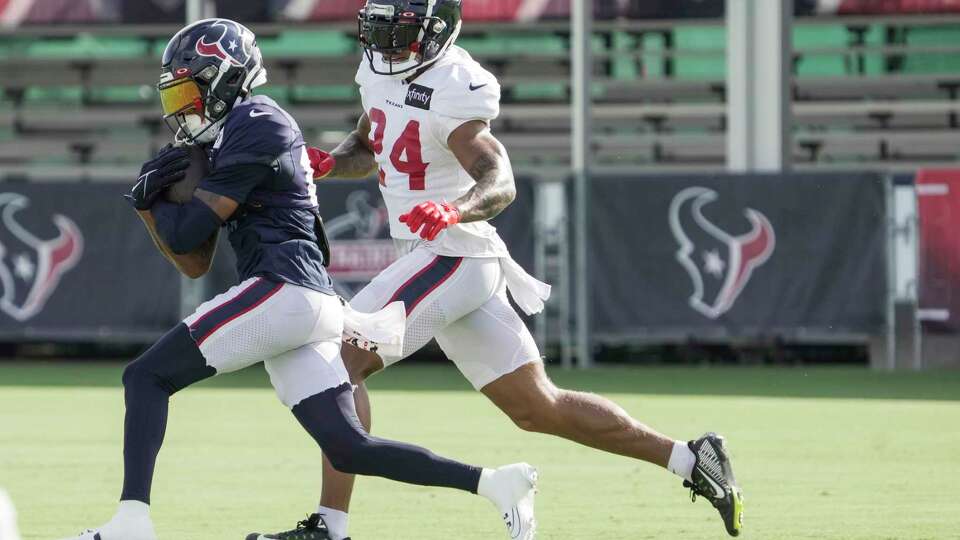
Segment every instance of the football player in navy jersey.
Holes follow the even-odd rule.
[[[129,197],[160,251],[183,273],[195,278],[208,271],[220,227],[227,227],[241,283],[200,306],[125,369],[124,483],[118,511],[107,524],[80,534],[74,540],[154,540],[156,536],[149,511],[151,485],[155,464],[165,433],[169,396],[203,379],[263,362],[278,396],[320,446],[335,468],[343,472],[379,476],[408,483],[455,488],[485,496],[503,513],[532,514],[535,471],[526,463],[492,470],[461,464],[411,445],[371,437],[362,426],[355,409],[353,391],[339,352],[344,328],[344,309],[324,268],[328,256],[305,142],[294,119],[269,98],[250,93],[267,79],[253,34],[240,24],[224,19],[209,19],[188,26],[174,36],[164,52],[159,88],[165,121],[174,128],[179,145],[200,145],[208,151],[211,172],[201,180],[190,201],[178,205],[161,199],[166,188],[184,178],[190,161],[182,147],[167,147],[145,165]],[[312,538],[324,538],[325,524],[315,519],[302,523]]]

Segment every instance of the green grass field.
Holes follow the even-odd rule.
[[[690,438],[712,428],[727,435],[737,474],[746,494],[745,537],[760,539],[960,539],[960,504],[955,490],[960,473],[960,373],[878,374],[856,369],[612,369],[581,373],[552,372],[561,385],[606,393],[643,421],[675,437]],[[372,379],[375,433],[423,444],[441,453],[486,466],[528,460],[542,470],[538,510],[542,539],[700,539],[725,537],[719,518],[704,500],[693,505],[675,477],[652,466],[592,451],[560,440],[519,431],[479,395],[469,389],[451,366],[404,366]],[[260,368],[211,381],[174,396],[167,435],[154,483],[153,514],[161,539],[240,540],[251,530],[290,525],[314,507],[319,485],[319,452],[272,393]],[[119,386],[120,364],[0,363],[0,482],[17,502],[24,539],[54,539],[103,522],[112,514],[121,481],[122,392]],[[351,530],[356,540],[505,539],[498,517],[486,501],[463,494],[363,478],[353,507]]]

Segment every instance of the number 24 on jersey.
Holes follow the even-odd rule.
[[[390,152],[390,160],[392,165],[399,172],[409,176],[409,190],[421,191],[426,189],[425,182],[427,168],[429,164],[423,162],[420,135],[420,123],[415,120],[410,120]],[[373,127],[373,135],[372,144],[375,154],[380,155],[383,151],[384,134],[386,130],[387,120],[385,112],[377,108],[372,108],[369,112],[369,117]],[[381,167],[379,175],[381,185],[385,185],[385,173]]]

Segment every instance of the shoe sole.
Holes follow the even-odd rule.
[[[736,485],[735,481],[728,480],[731,486],[731,492],[733,500],[733,511],[732,522],[727,529],[728,535],[736,537],[741,533],[743,528],[742,521],[744,502],[742,490]],[[730,461],[729,456],[727,453],[726,437],[713,432],[707,434],[717,440],[724,459],[728,462]]]
[[[733,505],[732,528],[728,528],[728,533],[732,536],[739,536],[742,530],[742,521],[744,504],[744,500],[742,492],[739,488],[735,487],[732,490]]]
[[[518,505],[529,505],[532,515],[534,516],[526,533],[516,540],[535,540],[538,524],[535,515],[535,496],[538,492],[539,473],[537,469],[527,463],[526,470],[526,476],[531,485],[528,495],[523,498]]]

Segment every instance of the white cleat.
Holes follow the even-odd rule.
[[[111,521],[101,527],[94,529],[88,529],[79,535],[63,540],[158,540],[152,522],[149,518],[139,517],[135,518],[115,516]]]
[[[534,502],[538,478],[538,471],[529,464],[521,463],[497,468],[487,480],[491,493],[489,497],[497,507],[501,514],[511,540],[534,540],[536,533],[537,523],[535,517]]]
[[[20,536],[17,529],[16,518],[16,512],[14,506],[9,497],[1,488],[0,490],[0,540],[20,540]]]

